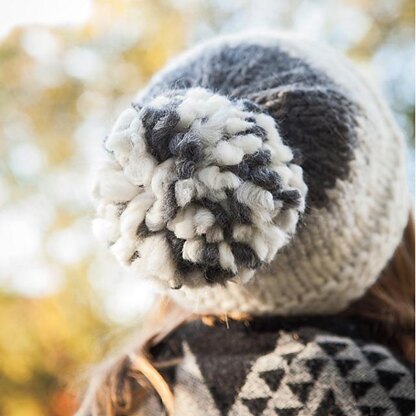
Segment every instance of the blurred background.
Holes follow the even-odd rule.
[[[128,106],[136,92],[168,59],[188,46],[218,34],[257,28],[289,29],[326,42],[348,54],[382,89],[409,141],[409,183],[414,188],[414,2],[410,0],[236,0],[232,1],[214,0],[15,0],[0,3],[0,416],[72,415],[76,405],[75,392],[78,378],[87,372],[89,363],[99,360],[119,336],[140,325],[141,318],[153,299],[152,289],[122,271],[92,237],[89,224],[93,214],[89,193],[89,170],[99,155],[101,142],[119,112]]]

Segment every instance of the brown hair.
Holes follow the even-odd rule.
[[[209,324],[214,317],[192,317],[168,299],[162,298],[148,316],[145,329],[141,331],[140,340],[134,344],[135,348],[125,350],[116,355],[117,358],[104,363],[96,372],[90,383],[90,387],[85,399],[77,415],[82,416],[86,415],[99,416],[103,415],[118,416],[140,415],[140,406],[150,391],[157,392],[168,414],[173,415],[174,398],[169,386],[160,374],[162,368],[176,364],[170,362],[153,364],[149,352],[151,347],[162,341],[170,333],[187,320],[199,318]],[[413,217],[410,217],[401,242],[377,281],[364,296],[348,308],[342,315],[358,318],[369,319],[378,325],[377,329],[379,341],[391,348],[410,362],[414,362],[415,343],[414,339],[415,255],[415,234]],[[228,315],[224,318],[239,319],[239,316]]]
[[[415,231],[413,218],[410,214],[408,223],[403,233],[403,237],[392,258],[382,272],[379,278],[363,297],[351,305],[345,313],[347,315],[369,319],[378,324],[379,340],[403,356],[410,362],[414,362],[415,354],[415,265]]]

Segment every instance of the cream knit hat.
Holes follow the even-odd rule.
[[[266,314],[332,313],[340,310],[359,297],[376,279],[399,243],[409,210],[405,173],[404,142],[387,108],[377,94],[357,74],[346,60],[328,49],[301,39],[269,33],[222,38],[206,43],[182,55],[155,76],[130,109],[122,113],[104,144],[109,158],[99,172],[94,192],[98,215],[93,226],[99,238],[107,243],[111,252],[140,278],[150,278],[185,306],[199,312],[220,313],[232,311]]]

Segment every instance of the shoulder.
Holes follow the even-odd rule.
[[[347,336],[314,326],[305,324],[269,328],[259,325],[232,324],[229,328],[223,326],[207,327],[199,323],[191,323],[180,329],[155,350],[155,363],[166,362],[176,357],[180,359],[166,375],[174,391],[178,415],[266,415],[270,414],[295,415],[411,415],[414,407],[414,381],[411,371],[386,348],[369,340]]]

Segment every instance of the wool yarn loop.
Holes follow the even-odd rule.
[[[263,110],[249,100],[233,100],[203,88],[191,88],[184,90],[171,90],[159,95],[142,107],[134,106],[121,113],[105,143],[108,157],[98,174],[94,191],[98,215],[93,226],[97,236],[108,244],[111,251],[121,263],[169,287],[178,289],[182,286],[195,287],[217,284],[224,284],[230,280],[248,281],[259,267],[272,261],[279,249],[288,243],[295,230],[300,215],[304,212],[307,188],[303,180],[302,168],[294,163],[292,150],[283,143],[275,120]]]

